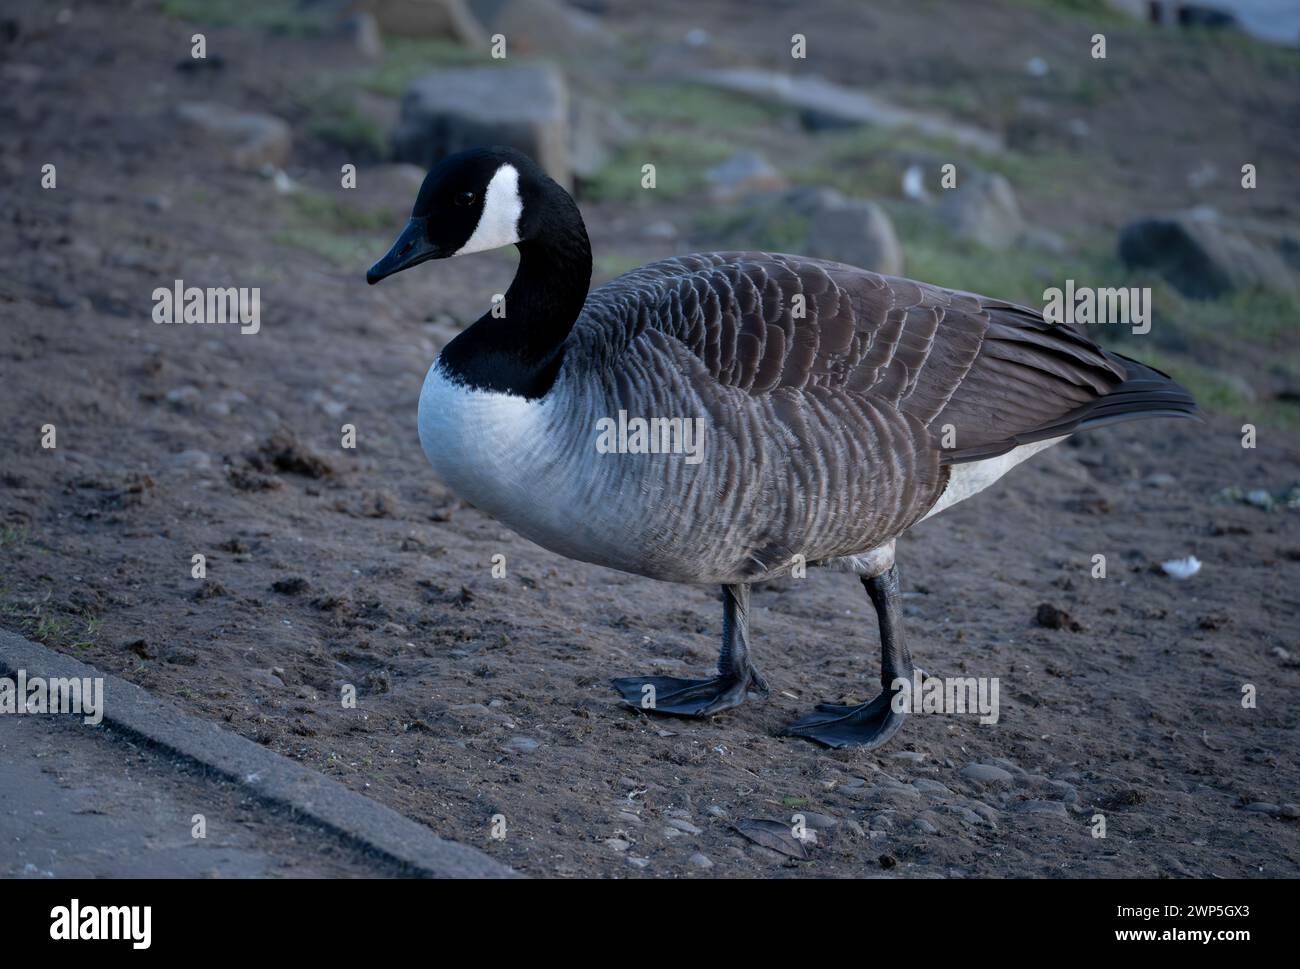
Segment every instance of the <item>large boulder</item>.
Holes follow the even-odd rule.
[[[292,145],[292,134],[289,125],[281,119],[265,114],[241,111],[213,102],[182,102],[176,106],[176,114],[183,123],[202,133],[231,165],[242,170],[257,171],[266,166],[281,168],[287,163]]]
[[[356,0],[354,7],[359,11],[372,14],[382,34],[401,37],[443,38],[478,47],[486,46],[486,35],[479,21],[470,13],[463,0]]]
[[[1118,248],[1120,259],[1129,267],[1154,269],[1181,293],[1192,298],[1216,298],[1235,289],[1255,286],[1285,292],[1300,292],[1300,239],[1274,230],[1225,221],[1214,209],[1199,208],[1164,216],[1143,218],[1122,228]]]
[[[561,74],[550,65],[492,66],[446,69],[419,78],[408,87],[401,100],[401,119],[394,137],[394,159],[427,168],[449,154],[474,147],[497,144],[513,147],[531,156],[553,178],[568,189],[573,183],[570,163],[567,90]]]
[[[595,17],[571,7],[560,0],[467,0],[468,8],[488,34],[501,34],[506,38],[508,55],[523,54],[566,55],[588,59],[595,53],[612,50],[616,45],[616,39]]]
[[[996,250],[1005,250],[1017,242],[1025,233],[1025,224],[1013,190],[1006,178],[995,173],[969,172],[958,175],[956,187],[942,191],[937,211],[940,219],[948,225],[957,237],[975,242]]]
[[[848,198],[835,189],[801,187],[786,192],[756,197],[750,210],[733,224],[729,241],[740,247],[761,246],[848,264],[888,275],[900,275],[903,271],[903,254],[891,221],[882,208],[874,202]]]

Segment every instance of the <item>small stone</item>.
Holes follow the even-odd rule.
[[[937,828],[930,822],[922,818],[918,818],[913,820],[913,827],[922,834],[934,835],[939,833]]]
[[[529,753],[537,749],[540,745],[538,741],[532,738],[524,736],[517,736],[511,738],[504,744],[504,748],[511,751],[521,753]]]
[[[649,866],[649,859],[627,855],[625,858],[626,862],[630,865],[637,868],[643,869]]]
[[[1277,816],[1281,813],[1281,808],[1278,804],[1262,802],[1254,802],[1245,806],[1245,810],[1253,812],[1266,814],[1272,816]]]
[[[702,829],[684,819],[674,817],[667,819],[666,823],[670,829],[675,829],[690,835],[698,835],[702,833]]]
[[[807,811],[800,811],[799,813],[803,815],[805,825],[810,828],[821,830],[829,830],[837,826],[840,822],[837,818],[815,812]]]
[[[707,856],[702,853],[696,852],[689,859],[689,863],[694,867],[704,870],[710,869],[714,867],[714,863]]]
[[[915,751],[895,751],[889,755],[896,759],[908,761],[914,763],[921,763],[926,757],[926,753]]]
[[[641,818],[637,815],[630,812],[622,811],[616,813],[616,818],[626,823],[640,825],[643,823]]]
[[[621,852],[625,851],[632,846],[631,842],[618,838],[609,838],[604,841],[604,845],[617,852]]]
[[[1013,774],[997,766],[986,764],[972,763],[960,771],[960,776],[976,783],[986,785],[1010,783],[1013,779]]]
[[[948,787],[938,782],[928,778],[917,778],[912,783],[913,787],[923,793],[944,796],[951,796],[952,792]]]

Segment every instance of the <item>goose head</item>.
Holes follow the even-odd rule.
[[[417,196],[409,222],[386,254],[367,271],[367,282],[373,285],[386,277],[429,260],[446,258],[517,244],[531,239],[555,193],[566,194],[530,158],[513,148],[493,147],[464,151],[445,158],[429,171]]]

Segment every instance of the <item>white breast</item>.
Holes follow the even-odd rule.
[[[500,517],[513,518],[500,512],[528,506],[529,469],[545,439],[544,401],[528,401],[518,396],[473,389],[449,379],[436,360],[426,375],[419,402],[418,423],[421,445],[431,465],[457,493]]]

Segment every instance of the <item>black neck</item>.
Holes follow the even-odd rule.
[[[535,238],[518,244],[520,260],[514,280],[505,295],[504,314],[498,317],[488,312],[446,345],[439,358],[447,373],[471,387],[535,399],[548,393],[563,361],[565,341],[586,300],[592,269],[590,243],[575,204],[566,195],[559,216]]]

